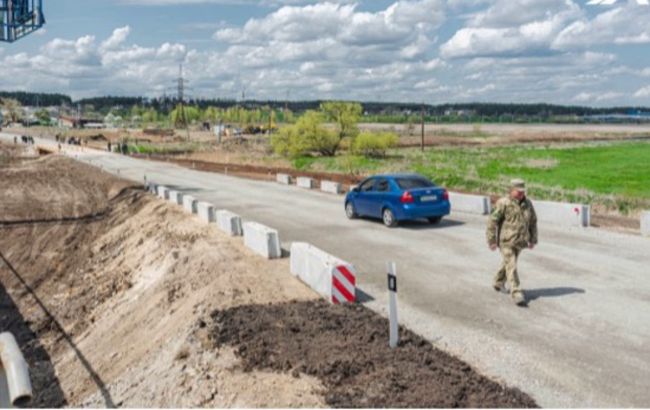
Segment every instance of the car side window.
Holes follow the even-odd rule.
[[[367,192],[372,191],[373,187],[374,187],[375,181],[374,179],[370,179],[366,181],[360,186],[360,191],[363,192]]]
[[[381,192],[386,192],[390,191],[389,183],[387,179],[379,179],[376,185],[376,191]]]

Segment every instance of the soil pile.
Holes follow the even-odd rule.
[[[393,350],[388,347],[388,320],[360,305],[332,306],[322,301],[307,301],[270,305],[248,305],[213,312],[215,324],[214,335],[217,345],[235,345],[237,355],[241,357],[247,370],[271,369],[290,373],[297,378],[302,374],[317,377],[326,387],[326,403],[334,407],[413,407],[417,408],[440,407],[450,408],[455,407],[536,407],[535,402],[520,390],[507,388],[480,375],[465,363],[435,348],[423,338],[402,327],[399,347]]]
[[[271,372],[244,373],[231,349],[213,350],[206,323],[202,321],[214,309],[261,301],[265,303],[314,298],[314,293],[290,277],[286,261],[268,261],[254,256],[243,245],[187,214],[178,207],[148,195],[138,187],[96,169],[62,157],[53,156],[0,169],[0,255],[0,328],[15,333],[30,365],[36,396],[32,405],[39,407],[78,406],[179,407],[261,407],[317,407],[323,405],[320,383],[315,379],[305,378],[298,383],[290,376]]]

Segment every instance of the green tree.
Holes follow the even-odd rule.
[[[2,107],[6,110],[7,114],[8,122],[13,123],[19,122],[23,117],[23,112],[22,107],[19,101],[15,99],[11,98],[3,98],[2,101]]]
[[[316,111],[310,110],[298,119],[295,125],[285,126],[276,134],[271,138],[271,143],[274,150],[278,154],[291,157],[295,157],[312,153],[317,153],[326,156],[334,156],[340,141],[337,133],[326,128],[324,124],[325,120],[323,113]]]
[[[49,112],[45,109],[41,109],[35,113],[35,115],[41,125],[50,125],[51,121],[51,118]]]
[[[321,112],[326,116],[327,121],[334,122],[337,128],[336,132],[338,139],[338,141],[334,149],[334,153],[337,151],[343,139],[348,138],[353,140],[359,133],[358,125],[363,109],[361,104],[341,101],[323,102],[320,107]]]

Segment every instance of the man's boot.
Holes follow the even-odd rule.
[[[514,302],[517,306],[524,307],[527,305],[526,299],[525,298],[523,292],[520,291],[518,292],[513,293],[512,297]]]

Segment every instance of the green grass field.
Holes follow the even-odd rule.
[[[498,194],[503,193],[510,179],[516,177],[525,178],[529,183],[531,196],[544,199],[578,201],[604,205],[624,212],[650,205],[650,142],[621,142],[602,144],[584,144],[558,148],[532,147],[453,148],[429,149],[423,153],[414,149],[393,151],[386,159],[371,159],[355,156],[342,156],[334,158],[301,158],[294,161],[295,168],[366,174],[381,172],[418,172],[429,177],[438,183],[455,189]]]

